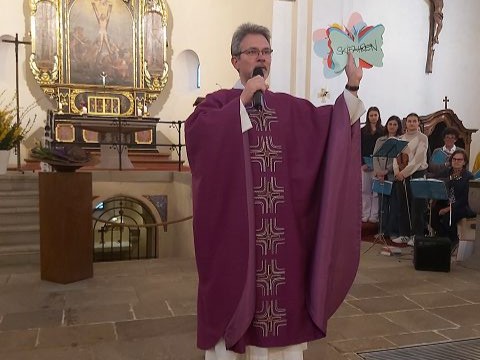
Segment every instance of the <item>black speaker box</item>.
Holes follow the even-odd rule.
[[[427,271],[435,271],[448,272],[450,271],[451,255],[451,243],[449,237],[423,237],[415,236],[414,251],[414,266],[416,270]]]

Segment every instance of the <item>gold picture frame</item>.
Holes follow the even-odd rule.
[[[80,114],[84,105],[88,106],[89,98],[103,99],[102,103],[106,106],[109,101],[118,105],[115,111],[94,112],[95,115],[131,116],[140,104],[150,104],[155,100],[164,88],[168,80],[169,68],[166,56],[167,40],[167,23],[168,19],[165,0],[30,0],[31,9],[32,53],[29,61],[31,70],[36,80],[48,96],[57,100],[63,113]]]
[[[65,124],[61,123],[56,125],[55,133],[56,139],[56,141],[60,141],[68,143],[73,143],[75,140],[75,127],[71,124]]]

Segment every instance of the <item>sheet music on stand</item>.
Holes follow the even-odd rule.
[[[372,191],[379,194],[387,195],[391,195],[393,184],[393,182],[387,180],[381,181],[378,179],[374,179],[372,183]]]
[[[413,197],[420,198],[428,200],[429,218],[428,228],[430,238],[435,234],[431,225],[432,215],[432,200],[449,200],[445,182],[441,180],[430,178],[431,179],[421,178],[416,179],[410,179],[410,185]],[[451,210],[450,212],[450,224],[451,222]]]
[[[439,151],[434,151],[430,160],[431,163],[437,165],[441,165],[445,164],[448,160],[449,156],[448,154],[441,150]]]
[[[383,145],[373,154],[373,157],[377,157],[396,158],[405,148],[408,144],[408,142],[406,141],[395,138],[391,138],[387,139]]]
[[[448,200],[448,195],[445,183],[441,180],[435,179],[429,178],[431,179],[416,178],[418,179],[411,179],[410,184],[413,197],[420,198],[432,200]]]

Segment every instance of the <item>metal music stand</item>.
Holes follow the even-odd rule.
[[[372,190],[380,195],[380,205],[379,203],[380,211],[379,228],[378,232],[374,237],[374,241],[368,249],[364,251],[364,253],[368,252],[374,245],[381,242],[384,246],[388,246],[384,236],[383,229],[383,203],[385,195],[390,195],[392,190],[393,183],[384,181],[383,183],[380,181],[378,179],[376,183],[374,179],[374,183],[372,185]],[[408,144],[408,141],[400,140],[396,138],[388,138],[385,142],[373,155],[372,157],[395,158],[399,155]],[[386,170],[387,164],[386,160],[384,170]]]
[[[428,228],[430,237],[434,236],[433,231],[431,224],[432,212],[432,200],[448,200],[448,195],[445,183],[444,181],[436,179],[430,179],[419,178],[415,179],[410,179],[410,186],[412,193],[413,197],[418,198],[426,199],[428,201],[429,221]],[[451,216],[451,210],[450,213]]]
[[[404,149],[408,144],[408,141],[402,140],[395,138],[391,138],[387,139],[383,145],[373,154],[373,157],[375,157],[396,158]]]

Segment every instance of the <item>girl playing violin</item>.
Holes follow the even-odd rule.
[[[391,240],[396,243],[407,243],[412,247],[414,244],[414,236],[425,236],[425,214],[427,205],[425,199],[412,198],[410,184],[410,179],[424,177],[428,166],[427,161],[428,139],[419,129],[420,122],[418,114],[412,113],[406,117],[406,133],[399,137],[403,140],[408,141],[408,144],[399,156],[393,162],[395,181],[394,185],[398,194],[399,216],[399,236]]]

